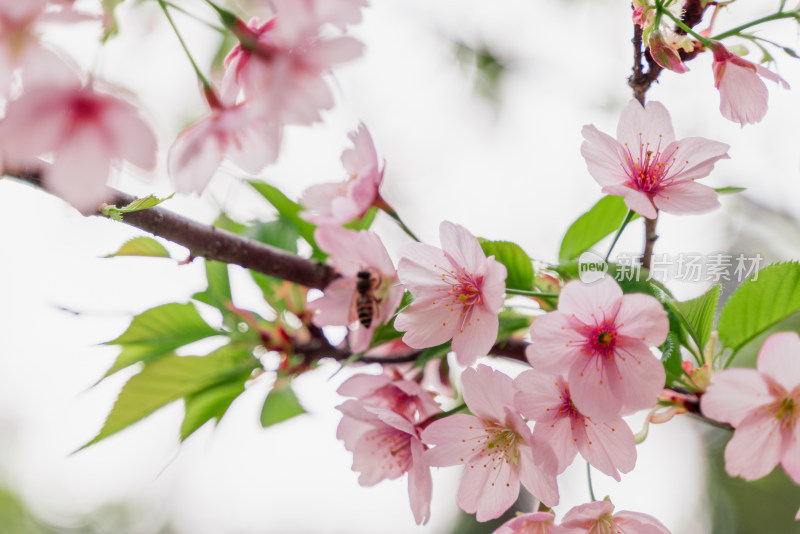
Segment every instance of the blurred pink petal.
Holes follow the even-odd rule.
[[[553,513],[539,512],[534,513],[520,514],[506,522],[493,532],[493,534],[553,534],[557,531],[554,522],[554,517]]]
[[[614,505],[607,501],[596,501],[574,507],[565,514],[558,530],[558,534],[592,534],[607,533],[640,534],[670,534],[669,530],[656,519],[649,515],[636,512],[623,511],[613,515]]]

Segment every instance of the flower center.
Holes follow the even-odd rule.
[[[497,455],[501,456],[505,458],[515,465],[518,463],[519,458],[517,448],[517,433],[510,429],[504,427],[500,427],[495,423],[487,423],[486,450],[490,456]]]
[[[441,275],[443,283],[450,286],[447,296],[452,298],[452,304],[459,303],[467,307],[481,303],[481,288],[483,276],[476,277],[471,273],[467,272],[463,266],[460,271],[456,270],[444,270]]]
[[[591,328],[588,337],[588,344],[593,353],[606,357],[613,357],[616,345],[617,332],[614,326],[609,324],[602,324]]]
[[[625,170],[632,183],[630,184],[636,189],[648,193],[656,193],[664,187],[666,182],[670,180],[668,175],[676,175],[680,170],[671,173],[672,167],[677,161],[675,154],[679,147],[675,147],[671,154],[666,155],[662,153],[662,138],[661,134],[654,150],[649,141],[645,142],[642,138],[642,134],[639,134],[640,142],[638,157],[634,155],[626,142],[625,146],[627,153],[626,162],[628,166]]]
[[[779,420],[783,426],[793,426],[797,415],[797,406],[793,397],[786,397],[779,402],[775,416]]]

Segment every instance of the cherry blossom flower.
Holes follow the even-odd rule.
[[[191,125],[181,133],[171,148],[168,157],[168,172],[178,192],[185,193],[195,192],[200,195],[209,183],[223,159],[227,158],[249,174],[256,174],[269,164],[275,161],[278,155],[282,133],[281,129],[275,122],[269,121],[263,113],[246,103],[226,107],[211,97],[212,109],[209,115]]]
[[[364,46],[354,38],[343,36],[323,38],[319,35],[316,18],[302,16],[312,2],[281,2],[279,8],[286,10],[285,14],[279,10],[278,15],[261,24],[254,17],[247,26],[241,25],[234,29],[241,41],[231,51],[225,61],[226,69],[222,84],[222,100],[229,103],[235,102],[240,94],[261,106],[277,123],[305,125],[320,120],[320,110],[329,109],[334,105],[333,97],[323,76],[333,65],[351,60],[361,55]]]
[[[728,369],[712,375],[710,385],[701,399],[701,409],[704,415],[718,421],[728,423],[735,427],[735,431],[725,450],[725,463],[727,472],[732,476],[740,476],[748,480],[754,480],[769,474],[777,464],[781,464],[786,472],[796,483],[800,483],[800,425],[797,420],[800,409],[800,338],[793,331],[773,334],[763,344],[758,356],[757,369]]]
[[[564,378],[546,375],[534,370],[529,370],[518,376],[513,383],[517,391],[514,398],[516,407],[527,419],[536,421],[533,432],[534,441],[538,444],[547,444],[555,453],[559,464],[558,472],[565,470],[572,462],[578,452],[594,467],[617,480],[621,479],[619,472],[627,473],[635,467],[636,458],[635,437],[623,419],[617,417],[598,424],[581,413],[572,402],[568,385]]]
[[[336,392],[342,396],[355,397],[360,401],[375,408],[391,410],[411,421],[418,420],[424,420],[441,411],[438,404],[434,401],[432,395],[416,382],[386,375],[379,375],[357,374],[343,383]]]
[[[423,443],[436,446],[425,453],[425,459],[432,467],[466,464],[457,495],[458,506],[468,513],[476,513],[477,521],[486,521],[498,517],[514,503],[518,496],[520,482],[534,495],[547,505],[553,507],[559,500],[555,477],[557,462],[553,452],[541,447],[538,456],[533,456],[531,430],[513,407],[513,384],[511,378],[484,365],[479,365],[477,369],[469,368],[462,373],[464,402],[475,415],[456,414],[434,421],[422,433]]]
[[[788,90],[789,85],[784,79],[762,66],[749,62],[730,52],[722,44],[717,42],[711,47],[714,57],[713,69],[716,87],[720,93],[720,111],[724,117],[741,125],[757,123],[765,116],[768,106],[768,90],[761,78],[765,78],[780,84]]]
[[[520,514],[506,522],[493,532],[493,534],[553,534],[557,531],[554,522],[554,515],[546,512],[534,512],[536,513]]]
[[[440,224],[440,239],[444,250],[423,243],[411,243],[402,248],[398,269],[399,278],[416,299],[396,318],[395,327],[404,332],[403,341],[413,348],[424,348],[438,345],[452,338],[452,347],[460,365],[470,365],[480,356],[488,354],[496,339],[498,328],[498,313],[503,304],[507,272],[505,266],[484,254],[476,238],[460,225],[445,221]]]
[[[303,194],[299,202],[311,211],[302,213],[304,218],[316,224],[343,224],[363,215],[379,199],[379,190],[384,172],[380,169],[376,151],[371,137],[366,127],[361,123],[355,132],[351,132],[348,136],[355,147],[343,151],[341,159],[349,178],[343,182],[312,185]]]
[[[392,410],[379,408],[354,400],[349,400],[337,408],[343,413],[343,418],[337,431],[337,437],[345,442],[345,447],[352,452],[354,459],[352,469],[360,473],[359,482],[362,486],[372,486],[385,479],[395,479],[408,472],[409,496],[413,513],[417,524],[426,524],[430,515],[430,503],[432,491],[432,481],[429,467],[423,459],[425,448],[419,437],[419,428],[406,418]]]
[[[698,137],[691,137],[676,141],[669,115],[665,107],[657,102],[650,102],[644,107],[632,99],[623,110],[618,124],[616,140],[591,125],[584,126],[582,133],[585,139],[581,149],[590,174],[603,187],[602,191],[607,194],[623,196],[627,207],[647,218],[655,218],[658,210],[679,214],[694,214],[706,212],[719,206],[717,194],[713,189],[694,181],[709,174],[718,160],[727,158],[728,145]]]
[[[332,281],[324,290],[324,296],[307,304],[309,310],[318,312],[312,319],[317,326],[334,325],[350,326],[349,338],[350,348],[354,353],[363,352],[368,348],[372,335],[377,325],[388,322],[402,299],[403,289],[399,284],[396,272],[390,258],[377,234],[365,231],[357,232],[334,226],[322,226],[315,231],[315,238],[320,248],[331,255],[330,261],[341,276]],[[359,291],[359,277],[365,277],[369,284],[366,292]],[[363,316],[369,312],[369,322]]]
[[[531,327],[532,344],[525,350],[528,359],[535,370],[552,375],[566,375],[570,388],[571,399],[578,410],[598,423],[605,422],[624,414],[652,407],[656,402],[665,382],[665,374],[662,364],[650,351],[650,347],[663,344],[669,329],[667,314],[655,298],[640,293],[625,295],[615,280],[607,275],[591,285],[576,281],[566,284],[559,297],[558,310],[536,318]]]
[[[557,532],[559,534],[670,534],[669,530],[656,519],[649,515],[637,512],[623,511],[612,515],[615,506],[609,501],[597,501],[576,506],[566,513]]]
[[[41,87],[27,91],[23,96],[9,104],[5,118],[0,124],[0,152],[16,161],[24,161],[46,156],[52,157],[52,164],[43,169],[43,186],[84,213],[92,213],[111,193],[106,185],[110,173],[126,160],[143,169],[151,169],[155,166],[157,142],[154,133],[134,106],[112,93],[115,89],[108,87],[102,92],[97,90],[95,82],[83,86],[74,75],[71,82],[64,85]]]

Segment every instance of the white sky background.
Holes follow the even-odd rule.
[[[328,380],[336,368],[329,363],[295,381],[296,389],[309,414],[264,431],[257,418],[269,379],[258,380],[235,404],[215,431],[204,427],[179,448],[176,440],[183,409],[178,403],[80,454],[69,454],[96,434],[123,381],[122,375],[91,389],[112,362],[117,349],[96,346],[122,333],[133,314],[166,302],[184,302],[205,285],[201,260],[184,267],[163,259],[100,259],[140,232],[123,224],[83,217],[54,197],[8,180],[0,180],[0,299],[0,468],[38,514],[53,522],[70,523],[102,505],[124,501],[141,510],[134,533],[150,533],[169,520],[180,533],[349,532],[413,532],[405,479],[362,489],[350,467],[352,459],[336,439],[338,386],[349,373]],[[438,222],[447,219],[464,225],[478,236],[515,241],[536,258],[555,261],[560,240],[571,221],[601,197],[579,154],[581,127],[588,122],[613,135],[619,111],[631,96],[626,81],[632,64],[629,3],[609,0],[376,0],[353,33],[367,44],[365,58],[336,70],[334,84],[339,105],[315,128],[288,128],[280,161],[262,175],[294,198],[311,183],[343,179],[339,156],[358,120],[365,121],[387,166],[383,193],[422,239],[438,245]],[[664,102],[672,114],[677,137],[702,136],[730,143],[732,160],[720,162],[706,184],[746,186],[751,197],[799,217],[800,115],[797,93],[770,86],[770,110],[762,123],[742,129],[720,116],[709,54],[702,55],[683,76],[666,71],[647,97]],[[161,138],[160,168],[147,182],[138,171],[126,172],[115,185],[134,194],[171,193],[165,170],[166,151],[179,130],[204,112],[190,67],[154,3],[125,3],[120,10],[123,34],[98,54],[93,26],[58,34],[87,69],[138,94]],[[654,428],[640,450],[638,467],[619,484],[599,473],[594,477],[597,497],[610,494],[618,508],[653,513],[675,532],[697,531],[703,492],[700,437],[689,420]],[[239,219],[270,218],[271,210],[239,183],[235,167],[225,163],[203,198],[175,197],[165,207],[209,223],[221,207]],[[722,211],[699,217],[663,216],[659,223],[658,253],[718,251],[733,203],[724,197]],[[473,92],[471,80],[453,59],[452,40],[487,44],[511,63],[497,111]],[[459,467],[435,471],[432,521],[423,532],[443,532],[454,517]],[[583,464],[561,477],[559,513],[588,500]],[[207,64],[218,36],[183,17],[175,16],[202,64]],[[777,2],[741,2],[717,20],[717,31],[767,13]],[[238,305],[259,310],[258,290],[237,276],[234,289]],[[798,47],[796,24],[776,23],[769,33],[781,43]],[[779,54],[778,72],[800,88],[800,62]],[[406,240],[399,231],[383,218],[375,225],[391,250]],[[637,224],[616,250],[640,253],[642,232]],[[685,298],[701,294],[705,285],[677,287]],[[186,250],[172,245],[173,256],[183,257]],[[200,1],[178,3],[194,10]]]

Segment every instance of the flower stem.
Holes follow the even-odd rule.
[[[743,30],[769,21],[782,19],[785,18],[800,18],[800,9],[786,12],[782,11],[782,5],[781,10],[775,13],[750,22],[714,36],[712,40],[720,40],[727,37],[738,35]]]
[[[635,213],[630,209],[628,209],[627,213],[622,223],[618,229],[611,244],[607,253],[605,257],[605,261],[608,261],[613,249],[626,226],[630,223]]]
[[[199,68],[176,26],[168,10],[165,0],[157,0],[167,19],[189,60],[200,82],[205,90],[212,88],[211,84]]]
[[[665,8],[659,6],[659,13],[666,15],[681,29],[688,34],[692,35],[696,39],[700,42],[707,47],[711,47],[712,41],[700,35],[693,30],[677,17]]]
[[[417,242],[421,242],[421,241],[402,220],[399,215],[379,194],[372,205],[380,209],[395,220],[400,227],[406,234]]]
[[[506,287],[506,294],[534,297],[551,298],[557,298],[559,295],[559,293],[547,293],[529,290],[525,290]]]
[[[591,473],[591,466],[587,461],[587,475],[588,487],[591,501],[593,502],[597,500],[596,499],[593,489]]]
[[[170,1],[164,0],[164,4],[168,7],[185,15],[195,20],[220,33],[226,33],[225,28],[218,26],[199,17],[185,8]]]

